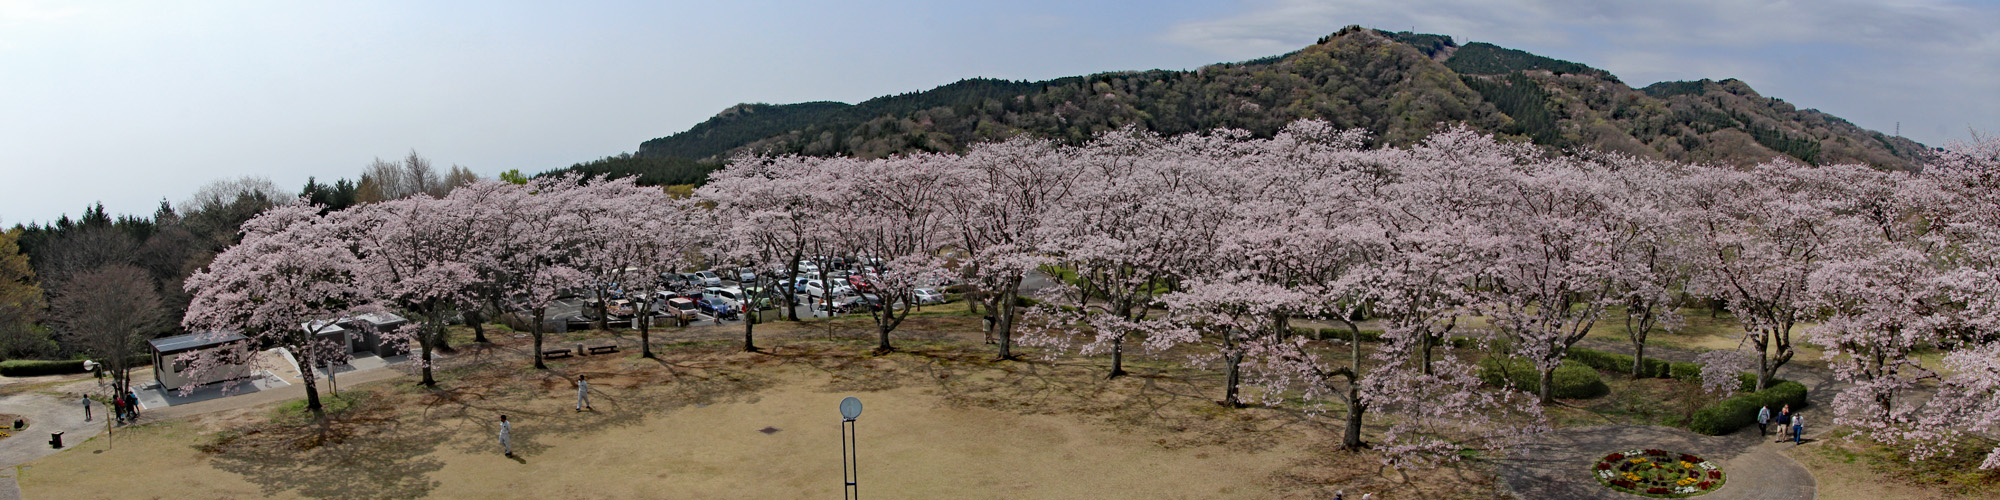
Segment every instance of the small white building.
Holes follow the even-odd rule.
[[[183,374],[188,368],[186,363],[175,359],[179,355],[190,352],[222,349],[241,343],[248,343],[248,339],[238,332],[204,332],[150,340],[155,376],[163,388],[170,390],[178,389],[186,385],[199,385],[246,377],[250,375],[250,367],[247,360],[221,367],[208,373],[197,380]]]

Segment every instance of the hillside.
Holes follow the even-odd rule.
[[[1887,169],[1912,169],[1929,149],[1916,142],[1860,128],[1840,118],[1762,96],[1738,80],[1657,83],[1635,90],[1604,70],[1478,42],[1458,46],[1449,36],[1389,32],[1348,27],[1296,52],[1249,61],[1211,65],[1192,71],[1115,72],[1037,82],[968,79],[927,91],[877,98],[860,103],[740,104],[683,132],[642,142],[638,152],[575,165],[565,170],[640,175],[647,183],[695,183],[706,171],[738,151],[877,157],[907,152],[960,150],[969,144],[1028,134],[1077,143],[1105,131],[1133,124],[1167,135],[1231,126],[1267,136],[1297,118],[1322,118],[1340,127],[1369,129],[1378,144],[1400,145],[1418,141],[1443,124],[1466,123],[1477,129],[1558,149],[1592,148],[1671,160],[1746,165],[1785,155],[1812,164],[1859,162]]]

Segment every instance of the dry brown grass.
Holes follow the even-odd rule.
[[[405,379],[348,391],[348,405],[318,424],[301,419],[294,409],[264,407],[215,413],[188,421],[139,427],[36,462],[19,477],[29,498],[519,498],[798,498],[836,495],[840,470],[836,401],[853,394],[868,405],[860,424],[862,489],[876,495],[910,498],[1326,498],[1334,490],[1386,492],[1397,498],[1493,498],[1492,482],[1476,463],[1415,479],[1385,468],[1376,455],[1329,451],[1333,436],[1324,420],[1287,408],[1224,408],[1211,402],[1221,394],[1216,374],[1156,362],[1132,361],[1133,376],[1106,381],[1101,360],[995,362],[976,330],[977,318],[946,316],[912,319],[895,335],[900,351],[875,357],[867,318],[758,326],[762,354],[740,352],[740,326],[656,330],[657,360],[638,358],[634,348],[617,355],[552,360],[548,372],[529,369],[524,339],[494,334],[495,345],[466,345],[438,371],[441,389],[418,388]],[[514,419],[516,461],[500,456],[494,436],[502,412]],[[594,412],[575,413],[573,379],[579,373],[592,377]],[[565,339],[607,335],[597,332],[569,334]]]

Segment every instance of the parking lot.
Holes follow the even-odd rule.
[[[549,308],[545,316],[553,322],[560,322],[566,325],[568,330],[594,328],[594,320],[590,319],[585,309],[590,300],[581,296],[556,300]],[[804,294],[794,294],[798,305],[796,309],[800,318],[807,318],[827,316],[816,307],[815,301]],[[718,322],[714,315],[704,312],[697,312],[693,322],[697,324],[739,325],[744,321],[740,314],[732,319],[725,319]],[[673,317],[667,316],[657,300],[653,308],[654,315],[653,326],[673,326]],[[782,300],[774,300],[775,307],[760,312],[767,321],[779,319],[784,314]],[[614,315],[611,321],[614,326],[626,326],[630,318]],[[742,288],[738,281],[723,280],[722,288]],[[846,315],[866,315],[866,312],[857,311]]]

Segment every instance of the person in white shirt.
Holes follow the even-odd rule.
[[[500,428],[498,436],[499,442],[503,448],[504,456],[510,457],[514,456],[511,450],[511,425],[506,415],[500,415]]]
[[[588,396],[589,385],[582,374],[578,376],[577,383],[578,391],[576,411],[583,411],[587,409],[594,410],[589,403]]]

